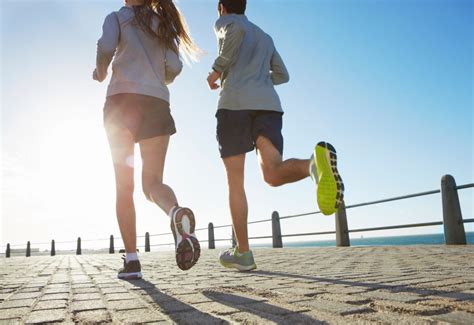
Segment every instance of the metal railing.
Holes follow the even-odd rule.
[[[282,234],[281,229],[280,220],[303,217],[322,213],[318,211],[293,215],[281,216],[275,211],[270,219],[265,219],[248,222],[248,225],[271,222],[272,224],[272,235],[264,236],[249,237],[250,240],[265,239],[272,239],[272,245],[275,249],[283,247],[283,238],[289,237],[312,236],[336,234],[336,245],[340,247],[350,246],[349,233],[365,232],[444,225],[444,229],[445,243],[449,245],[466,244],[466,237],[464,227],[464,223],[474,223],[474,219],[463,219],[462,216],[458,194],[458,190],[474,188],[474,183],[457,186],[453,177],[449,175],[444,175],[441,181],[441,188],[437,190],[428,191],[362,203],[354,204],[346,206],[343,204],[339,207],[335,215],[335,231],[312,232],[291,234]],[[431,222],[384,226],[367,228],[352,229],[348,229],[347,223],[346,210],[360,207],[369,206],[390,202],[431,195],[441,193],[443,212],[443,221],[435,221]],[[207,230],[208,234],[208,240],[200,240],[201,243],[208,243],[208,249],[215,249],[215,243],[223,241],[231,241],[234,246],[236,242],[234,234],[232,230],[232,238],[216,239],[214,235],[214,229],[229,228],[233,226],[230,224],[215,226],[210,222],[208,227],[196,229],[195,232],[201,232]],[[82,241],[80,237],[75,241],[64,241],[56,243],[77,243],[76,250],[77,255],[82,254],[82,242],[91,241],[104,241],[109,240],[109,253],[115,253],[114,239],[121,239],[110,234],[110,238],[100,239],[87,239]],[[143,236],[138,236],[138,238],[145,238],[145,245],[137,247],[144,248],[146,252],[150,252],[151,247],[170,246],[175,243],[154,244],[150,245],[150,237],[172,236],[172,232],[155,234],[150,235],[148,232]],[[7,244],[5,254],[6,258],[11,256],[11,247],[25,247],[22,245],[13,245]],[[26,248],[26,257],[31,256],[31,245],[28,240]],[[55,241],[51,240],[51,256],[55,256]],[[46,245],[50,243],[34,243],[34,245]]]

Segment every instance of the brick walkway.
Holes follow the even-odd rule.
[[[122,265],[119,255],[98,255],[16,258],[0,259],[0,323],[87,322],[139,323],[154,322],[210,324],[219,323],[254,323],[305,324],[323,322],[336,323],[359,322],[389,323],[440,322],[474,324],[474,246],[451,247],[443,246],[417,246],[410,247],[324,248],[292,249],[258,249],[254,252],[259,269],[255,272],[241,273],[222,268],[216,263],[219,251],[205,250],[198,264],[189,272],[180,271],[175,265],[172,252],[141,254],[144,280],[127,282],[116,279],[116,270]]]

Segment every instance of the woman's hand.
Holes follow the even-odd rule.
[[[220,87],[217,83],[217,80],[219,80],[221,76],[222,75],[218,72],[214,70],[211,72],[210,72],[207,78],[207,80],[209,87],[211,90],[215,90],[219,88]]]

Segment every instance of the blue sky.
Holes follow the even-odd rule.
[[[439,188],[441,175],[450,173],[461,184],[473,182],[473,1],[449,0],[334,1],[306,0],[249,0],[247,16],[271,35],[290,72],[291,82],[277,88],[284,107],[285,158],[307,158],[317,141],[328,140],[338,149],[341,173],[346,184],[346,205]],[[2,195],[0,244],[74,239],[78,236],[85,238],[105,238],[110,234],[119,234],[114,212],[113,170],[102,125],[102,110],[107,82],[99,85],[90,78],[95,62],[95,47],[104,17],[121,6],[122,1],[21,1],[1,0],[1,129]],[[179,0],[179,5],[199,46],[208,53],[198,63],[185,67],[183,73],[171,87],[171,107],[179,132],[171,140],[164,180],[175,189],[180,203],[194,209],[200,226],[230,224],[225,176],[215,140],[215,112],[218,93],[208,90],[205,79],[217,52],[212,26],[217,17],[215,0]],[[314,186],[309,180],[279,188],[269,188],[261,179],[255,154],[248,154],[246,166],[246,180],[250,220],[269,218],[273,209],[284,215],[316,211]],[[349,228],[357,228],[441,220],[441,199],[437,195],[348,211]],[[140,189],[140,165],[137,159],[136,172],[137,225],[139,234],[168,232],[168,217],[144,199]],[[333,230],[335,218],[318,215],[282,221],[283,233]],[[464,218],[473,218],[474,190],[459,192]],[[440,227],[363,234],[369,236],[440,232]],[[252,236],[270,235],[270,225],[266,223],[249,227]],[[219,238],[229,237],[229,228],[215,234]],[[332,237],[309,237],[296,240],[326,239]],[[170,243],[171,237],[159,240]],[[473,230],[472,223],[465,228]]]

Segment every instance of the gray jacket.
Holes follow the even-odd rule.
[[[213,69],[221,73],[221,91],[218,105],[218,109],[242,110],[266,110],[282,112],[280,100],[273,86],[289,82],[289,75],[282,59],[275,47],[272,38],[254,24],[249,21],[245,15],[230,14],[220,17],[215,24],[215,31],[218,41],[219,57],[214,61]]]
[[[159,98],[169,102],[169,91],[167,86],[178,76],[182,69],[183,65],[178,55],[170,49],[166,48],[162,42],[142,31],[134,22],[134,10],[130,7],[122,7],[119,11],[109,14],[105,19],[103,26],[103,33],[97,44],[97,65],[96,70],[99,81],[103,81],[107,75],[107,70],[113,58],[112,69],[112,77],[107,92],[107,96],[122,93],[142,94]],[[153,23],[158,25],[158,17]]]

